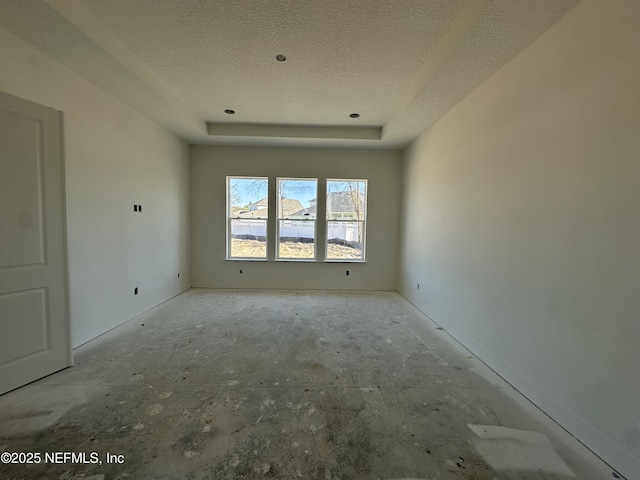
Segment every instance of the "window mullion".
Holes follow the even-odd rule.
[[[269,181],[268,190],[268,211],[269,213],[267,223],[267,247],[268,245],[267,257],[270,262],[277,258],[277,254],[279,234],[279,221],[277,207],[276,190],[277,192],[276,181]]]
[[[316,259],[319,261],[325,261],[326,257],[327,240],[326,203],[326,179],[322,178],[318,180],[318,186],[316,200]]]

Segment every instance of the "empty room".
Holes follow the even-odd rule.
[[[514,479],[640,479],[640,9],[637,0],[264,0],[0,0],[0,479],[102,480],[145,479]]]

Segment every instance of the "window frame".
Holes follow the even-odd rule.
[[[281,218],[280,199],[281,181],[291,180],[294,181],[311,181],[315,182],[315,197],[317,200],[318,194],[319,177],[286,177],[276,177],[275,182],[275,210],[276,208],[275,219],[276,228],[275,235],[275,260],[282,262],[318,262],[318,226],[317,203],[316,206],[316,216],[312,219],[288,219],[283,215]],[[306,258],[296,257],[280,257],[281,222],[289,220],[295,222],[313,222],[313,246],[314,256]]]
[[[366,263],[366,254],[367,232],[366,228],[368,211],[368,179],[360,178],[356,179],[332,178],[326,178],[325,197],[325,257],[324,261],[330,263]],[[352,182],[364,182],[364,195],[362,220],[344,219],[330,219],[328,210],[330,193],[329,186],[331,182],[347,183]],[[329,235],[331,223],[347,223],[360,224],[362,235],[362,258],[329,258]]]
[[[237,261],[269,261],[269,216],[270,210],[268,206],[269,198],[269,177],[263,176],[253,176],[231,175],[227,175],[226,180],[226,260]],[[265,218],[261,217],[258,219],[264,221],[265,229],[265,255],[260,257],[232,256],[232,224],[233,220],[243,220],[238,216],[232,216],[231,212],[232,204],[232,192],[231,181],[235,179],[260,180],[266,181],[267,214]]]

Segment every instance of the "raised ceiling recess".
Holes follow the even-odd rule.
[[[0,4],[0,25],[189,142],[201,144],[334,146],[338,147],[403,148],[579,3],[579,0],[326,0],[319,2],[292,2],[288,0],[220,0],[205,2],[198,0],[3,0]],[[237,114],[227,114],[229,104]],[[356,120],[350,112],[360,113]]]

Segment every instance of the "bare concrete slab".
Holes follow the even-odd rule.
[[[598,479],[611,477],[612,470],[518,394],[507,383],[435,325],[397,293],[388,292],[257,291],[193,289],[77,349],[75,366],[0,397],[0,452],[40,453],[40,463],[0,463],[0,479],[245,479],[261,478],[342,480],[353,479]],[[73,452],[76,457],[48,455],[57,452]]]

